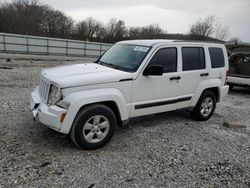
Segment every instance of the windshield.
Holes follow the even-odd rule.
[[[148,53],[150,49],[150,47],[127,44],[116,44],[110,48],[99,60],[97,63],[117,69],[129,72],[135,72],[141,64],[144,59]]]

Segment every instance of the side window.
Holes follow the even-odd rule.
[[[163,72],[165,73],[172,72],[176,72],[177,70],[177,49],[175,48],[165,48],[158,50],[152,59],[151,58],[150,65],[155,64],[164,66],[163,67]]]
[[[183,67],[183,71],[195,70],[204,69],[205,69],[205,60],[204,49],[201,47],[182,47],[182,51]]]
[[[217,68],[224,67],[225,65],[224,55],[222,49],[220,48],[209,48],[210,57],[211,61],[211,64],[212,68]]]

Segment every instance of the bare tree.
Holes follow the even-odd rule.
[[[106,27],[107,34],[106,39],[107,41],[116,42],[122,40],[123,40],[124,36],[125,36],[126,32],[125,22],[122,20],[118,20],[114,18],[111,18]]]
[[[137,38],[141,37],[141,32],[142,28],[140,27],[133,27],[129,28],[128,32],[128,36],[131,38]]]
[[[79,38],[80,39],[84,40],[88,40],[92,41],[96,39],[97,38],[101,38],[100,33],[104,32],[103,31],[104,25],[103,27],[102,23],[95,19],[91,17],[89,17],[82,21],[81,21],[76,25],[77,31]],[[102,32],[99,31],[103,30],[102,31]]]
[[[87,35],[87,40],[92,40],[95,36],[96,38],[97,33],[99,30],[101,26],[101,23],[97,20],[93,19],[95,18],[90,17],[86,19],[85,22],[88,30]]]
[[[177,34],[168,34],[157,24],[153,24],[141,27],[133,27],[127,28],[124,21],[113,18],[105,25],[101,22],[91,17],[84,19],[76,24],[70,17],[66,16],[63,12],[56,10],[45,4],[41,4],[38,0],[13,0],[9,2],[0,2],[0,32],[23,34],[64,38],[69,38],[92,41],[110,42],[111,43],[126,39],[152,39],[156,38],[175,39],[184,39],[191,40],[204,39],[204,37],[214,37],[218,39],[225,39],[228,33],[228,27],[218,22],[217,18],[214,16],[210,16],[198,19],[196,23],[191,26],[189,35]],[[215,40],[211,38],[206,38],[206,40]]]
[[[220,40],[224,40],[228,35],[229,31],[229,28],[225,25],[221,24],[215,16],[212,15],[204,18],[199,18],[191,27],[189,33],[191,35],[195,35],[202,39],[209,37],[213,37]]]
[[[76,26],[77,38],[81,40],[86,40],[87,38],[88,33],[87,35],[88,30],[86,22],[84,20],[79,22],[78,22]]]
[[[105,40],[107,36],[107,31],[104,25],[102,24],[98,31],[96,33],[96,41],[103,42],[105,42]]]
[[[23,34],[35,34],[39,35],[40,33],[40,28],[39,21],[42,17],[41,15],[43,10],[45,6],[39,4],[37,1],[33,0],[16,0],[9,3],[3,4],[0,8],[0,18],[2,27],[4,32],[9,32]]]
[[[144,27],[142,27],[141,32],[142,39],[143,38],[156,38],[160,36],[161,35],[165,34],[166,32],[162,30],[158,24],[154,24]]]
[[[53,10],[52,9],[48,9],[47,11],[46,9],[44,20],[40,23],[45,27],[47,36],[52,37],[56,37],[69,38],[72,32],[73,28],[73,20],[70,18],[64,15],[62,12]]]
[[[217,39],[222,40],[226,39],[229,34],[229,27],[220,23],[217,21],[215,24],[214,37]]]
[[[236,37],[233,37],[229,39],[228,42],[235,42],[236,43],[241,42],[240,38]]]
[[[43,36],[61,37],[64,38],[69,37],[72,31],[73,27],[73,20],[65,15],[61,12],[57,11],[46,5],[41,4],[36,0],[13,0],[12,2],[3,4],[0,8],[0,20],[1,20],[0,24],[2,28],[1,31],[5,32],[23,34],[27,34]]]
[[[152,25],[141,27],[131,27],[128,31],[128,36],[133,39],[140,38],[148,39],[153,38],[157,38],[166,34],[166,30],[165,32],[163,29],[162,30],[158,24],[152,24]]]
[[[200,38],[206,37],[210,37],[214,32],[214,28],[213,26],[215,21],[215,17],[213,16],[209,16],[205,18],[204,19],[200,18],[196,21],[196,23],[191,26],[189,34],[190,33],[192,35],[196,35],[202,37]]]

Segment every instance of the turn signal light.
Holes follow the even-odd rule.
[[[60,123],[64,123],[63,122],[67,113],[62,113],[60,119]]]

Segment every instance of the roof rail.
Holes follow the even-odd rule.
[[[172,42],[188,42],[186,43],[191,42],[205,43],[214,43],[223,44],[226,42],[220,41],[213,41],[199,40],[175,40]]]

